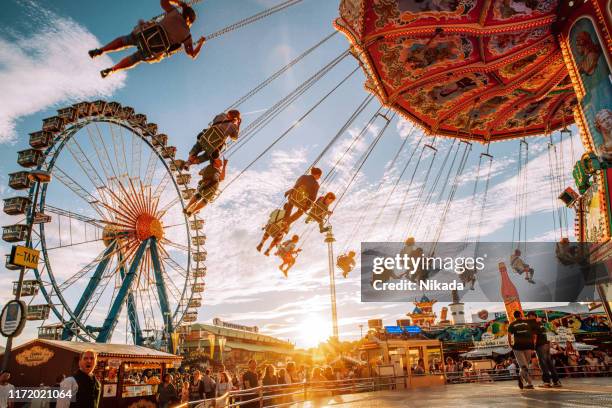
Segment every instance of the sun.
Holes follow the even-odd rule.
[[[304,347],[315,347],[320,343],[326,341],[331,335],[331,326],[328,321],[317,315],[308,315],[299,326],[300,343],[302,343]]]

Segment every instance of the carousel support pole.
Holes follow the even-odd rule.
[[[608,319],[609,324],[612,325],[612,315],[611,302],[608,300],[606,290],[608,288],[604,287],[604,284],[603,284],[597,284],[596,287],[597,287],[597,291],[601,300],[602,304],[602,308],[603,307]]]
[[[336,242],[332,232],[330,226],[330,231],[328,231],[325,238],[325,242],[327,243],[328,247],[329,274],[330,278],[330,287],[331,303],[332,319],[333,337],[337,340],[339,339],[336,300],[335,278],[334,274],[335,270],[334,265],[333,242]]]

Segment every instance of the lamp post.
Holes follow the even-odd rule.
[[[359,325],[360,331],[360,339],[363,339],[363,324],[361,324]]]

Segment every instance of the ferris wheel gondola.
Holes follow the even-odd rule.
[[[167,135],[157,133],[157,124],[147,122],[147,117],[115,102],[97,101],[79,103],[58,110],[58,115],[43,120],[42,130],[30,134],[31,148],[18,152],[18,164],[33,171],[19,171],[9,175],[9,186],[18,191],[28,190],[30,194],[4,199],[4,212],[10,215],[25,216],[25,221],[3,227],[2,239],[8,242],[22,242],[41,251],[41,262],[33,272],[34,278],[25,280],[20,294],[31,298],[31,304],[43,297],[44,303],[29,305],[27,318],[31,320],[47,320],[53,314],[50,329],[41,328],[42,335],[65,340],[76,338],[86,341],[109,342],[120,320],[124,319],[135,344],[170,349],[171,334],[183,323],[193,319],[202,303],[206,265],[205,236],[202,230],[205,221],[195,217],[187,218],[182,212],[191,176],[174,164],[175,147],[167,145]],[[31,176],[33,172],[52,175],[53,179],[37,186]],[[29,240],[27,232],[30,227],[34,230]]]

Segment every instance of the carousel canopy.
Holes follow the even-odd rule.
[[[346,35],[352,45],[352,53],[359,61],[367,76],[365,87],[384,103],[421,126],[429,133],[487,142],[547,133],[574,122],[572,111],[577,102],[559,44],[554,35],[554,24],[557,18],[557,0],[342,0],[335,27]]]

